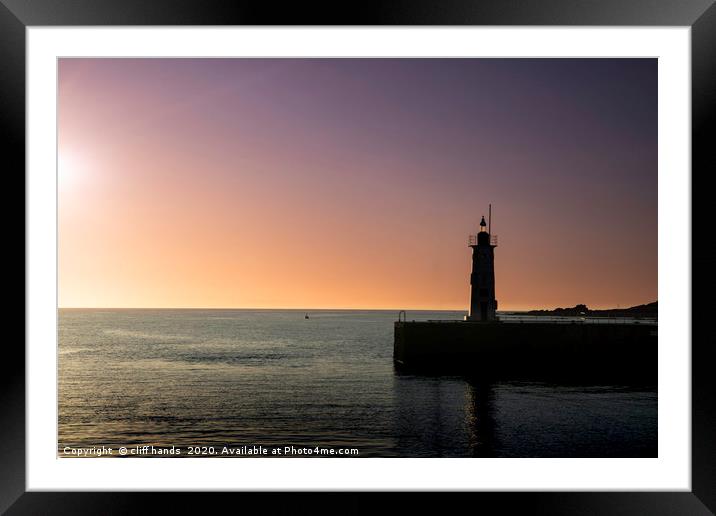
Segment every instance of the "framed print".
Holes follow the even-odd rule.
[[[12,170],[24,169],[26,200],[26,330],[24,351],[15,345],[6,377],[2,507],[9,514],[135,512],[155,499],[163,510],[206,503],[177,491],[226,492],[252,500],[251,491],[342,491],[347,509],[357,513],[378,500],[357,491],[470,492],[470,501],[510,510],[539,506],[544,513],[601,513],[708,514],[714,511],[712,350],[696,331],[711,305],[691,296],[710,287],[712,240],[699,238],[705,220],[691,194],[714,158],[707,132],[714,118],[716,8],[708,1],[593,4],[565,2],[503,6],[500,2],[365,5],[353,17],[312,7],[272,12],[256,5],[118,2],[80,4],[2,1],[3,120]],[[298,493],[265,501],[273,511],[312,510],[316,499]],[[438,511],[443,499],[417,501]]]

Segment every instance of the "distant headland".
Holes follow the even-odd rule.
[[[583,304],[579,304],[573,307],[567,308],[558,308],[551,310],[532,310],[525,313],[530,315],[545,316],[580,316],[603,317],[620,317],[643,318],[658,318],[658,301],[650,303],[626,308],[621,308],[597,310],[592,310]]]

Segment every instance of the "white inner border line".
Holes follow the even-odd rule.
[[[27,351],[27,490],[350,490],[639,490],[690,490],[691,423],[690,418],[690,284],[691,280],[690,221],[690,27],[559,27],[353,28],[116,27],[104,28],[28,27],[27,32]],[[398,458],[265,460],[261,459],[234,459],[72,460],[57,458],[56,279],[56,65],[58,57],[86,57],[91,55],[106,57],[537,57],[658,57],[659,61],[659,303],[660,307],[659,350],[659,457],[655,459],[403,459]]]

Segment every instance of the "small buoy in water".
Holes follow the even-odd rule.
[[[304,318],[306,319],[309,319],[308,313],[307,315],[306,313]]]

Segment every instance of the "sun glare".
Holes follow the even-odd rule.
[[[76,185],[82,174],[82,162],[74,155],[65,152],[58,155],[57,173],[58,175],[58,187],[63,188],[71,188]]]

